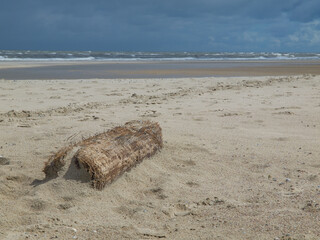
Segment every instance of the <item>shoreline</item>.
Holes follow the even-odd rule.
[[[208,77],[222,77],[227,76],[232,77],[241,76],[239,77],[252,76],[287,76],[309,74],[320,75],[320,61],[303,61],[299,60],[295,61],[264,61],[155,61],[133,62],[117,62],[107,61],[103,62],[97,61],[92,62],[88,61],[64,62],[57,61],[53,62],[30,62],[26,61],[16,62],[0,62],[0,79],[13,80],[28,80],[35,79],[39,80],[58,79],[117,79],[160,78]]]
[[[311,240],[320,238],[320,231],[315,220],[320,210],[319,194],[320,178],[319,170],[320,104],[320,61],[312,61],[196,62],[161,62],[127,63],[111,62],[0,63],[0,198],[0,239],[72,238],[76,236],[80,239],[103,239],[107,236],[135,239],[160,236],[169,239],[219,238],[226,235],[230,239],[281,239],[289,233],[291,238]],[[163,132],[164,146],[161,152],[150,158],[146,159],[99,192],[92,189],[89,182],[76,180],[64,175],[52,180],[44,179],[43,166],[53,152],[65,146],[123,124],[132,120],[150,120],[159,123]],[[3,74],[13,80],[1,80]]]

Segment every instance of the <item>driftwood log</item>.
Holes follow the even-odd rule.
[[[122,126],[116,127],[106,132],[99,134],[63,148],[56,153],[45,163],[44,172],[47,178],[53,178],[58,177],[60,171],[67,163],[66,158],[69,153],[76,149],[75,153],[71,158],[70,164],[75,164],[77,168],[73,169],[78,169],[85,168],[91,177],[93,188],[102,189],[106,184],[111,182],[125,171],[130,169],[145,158],[153,155],[163,147],[161,126],[157,123],[146,121],[131,121]]]

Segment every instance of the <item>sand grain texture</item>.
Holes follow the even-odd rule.
[[[266,77],[153,79],[97,80],[0,81],[0,155],[10,161],[0,166],[0,239],[158,239],[300,239],[320,239],[320,162],[319,140],[320,136],[320,77],[311,75]],[[159,123],[165,136],[161,153],[144,160],[101,191],[97,191],[90,186],[90,179],[79,179],[69,174],[78,172],[68,168],[64,170],[69,173],[50,180],[46,179],[42,171],[43,163],[52,155],[70,143],[77,143],[91,136],[124,124],[132,119],[147,120]],[[73,156],[78,149],[74,148],[68,155]]]

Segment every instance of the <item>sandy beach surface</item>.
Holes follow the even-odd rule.
[[[279,239],[283,240],[320,239],[320,75],[307,75],[285,76],[276,76],[157,78],[149,79],[25,80],[0,80],[0,239],[233,239]],[[101,191],[94,190],[88,182],[75,181],[62,176],[49,181],[44,180],[43,166],[51,154],[64,146],[135,119],[147,119],[158,122],[163,129],[164,147],[162,151],[141,163]],[[268,72],[273,76],[278,72]]]

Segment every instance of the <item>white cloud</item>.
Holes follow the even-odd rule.
[[[309,23],[301,24],[299,29],[295,32],[292,34],[288,36],[289,40],[294,44],[301,44],[301,43],[310,45],[314,46],[316,45],[320,45],[320,22],[319,20],[315,20],[315,21]]]

